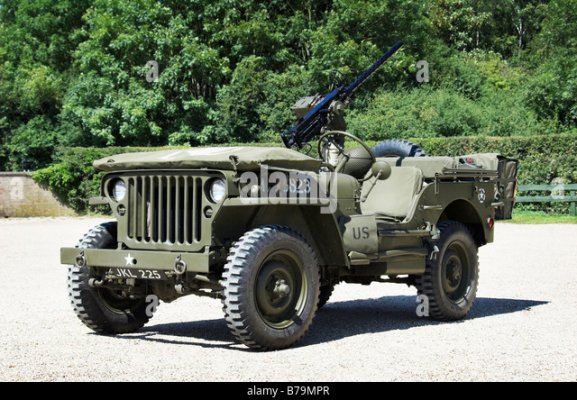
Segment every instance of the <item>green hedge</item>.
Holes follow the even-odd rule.
[[[524,184],[535,183],[550,183],[555,179],[567,183],[577,183],[577,134],[522,137],[478,137],[430,138],[412,139],[425,149],[429,155],[447,155],[452,156],[484,152],[495,152],[520,160],[519,181]],[[161,148],[108,147],[110,148],[64,148],[58,150],[55,164],[34,173],[35,180],[51,189],[61,200],[80,213],[86,211],[88,198],[98,193],[100,176],[92,167],[93,160],[119,153],[157,150]],[[280,146],[280,143],[261,143],[254,146]],[[549,205],[531,207],[549,210]],[[563,205],[555,208],[556,211],[564,211]],[[369,141],[369,145],[373,146],[377,142]]]
[[[33,175],[35,181],[51,190],[61,201],[80,213],[85,212],[88,206],[88,198],[99,194],[100,174],[91,166],[94,160],[121,153],[159,150],[157,148],[119,147],[97,148],[84,148],[72,147],[72,148],[59,148],[55,156],[56,162],[45,168],[36,171]]]

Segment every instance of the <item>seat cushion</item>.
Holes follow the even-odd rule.
[[[437,173],[442,173],[445,168],[455,168],[457,161],[451,157],[386,157],[384,158],[377,158],[378,161],[385,161],[392,166],[407,167],[412,166],[420,169],[422,171],[424,179],[433,179]]]
[[[366,199],[361,204],[361,209],[363,214],[382,214],[397,218],[405,218],[408,214],[412,206],[415,196],[421,191],[423,180],[423,173],[419,168],[413,167],[393,167],[391,171],[391,176],[385,180],[377,180],[373,177],[363,183],[361,199]]]

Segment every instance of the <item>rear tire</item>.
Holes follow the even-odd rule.
[[[270,225],[251,230],[238,240],[231,249],[223,273],[224,290],[223,307],[227,324],[232,334],[242,343],[253,349],[264,350],[273,350],[287,348],[299,340],[311,325],[318,307],[320,281],[318,261],[312,248],[301,235],[286,227]]]
[[[406,140],[396,139],[388,139],[390,140],[385,140],[379,143],[372,148],[372,151],[375,157],[423,157],[427,156],[426,152],[419,146]]]
[[[458,222],[452,221],[445,221],[438,225],[441,235],[437,245],[439,251],[434,260],[428,260],[425,273],[417,278],[416,283],[419,295],[427,295],[429,305],[429,316],[435,320],[449,321],[462,319],[470,312],[475,300],[478,287],[479,270],[478,265],[478,248],[470,232],[466,226]]]
[[[147,314],[146,310],[148,306],[144,299],[132,299],[121,296],[106,288],[94,288],[89,286],[89,280],[92,276],[89,266],[79,267],[75,265],[68,268],[68,289],[69,297],[75,313],[82,323],[97,333],[106,334],[117,334],[135,332],[147,323],[150,318]],[[114,249],[116,245],[116,222],[109,222],[94,227],[81,239],[77,247],[89,249]],[[149,311],[155,311],[152,306]]]

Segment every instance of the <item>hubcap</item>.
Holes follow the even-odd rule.
[[[470,264],[465,249],[457,241],[449,246],[443,260],[441,275],[443,289],[448,298],[455,303],[460,302],[468,293],[470,286]]]
[[[262,265],[257,277],[255,294],[257,308],[262,319],[272,328],[283,329],[298,321],[306,302],[308,287],[302,267],[296,256],[288,252],[278,252],[269,256]]]

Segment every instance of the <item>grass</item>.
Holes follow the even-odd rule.
[[[509,223],[524,224],[577,224],[577,216],[573,216],[566,214],[556,214],[548,213],[540,211],[534,211],[514,210],[513,215],[513,219],[509,221],[504,221]]]

